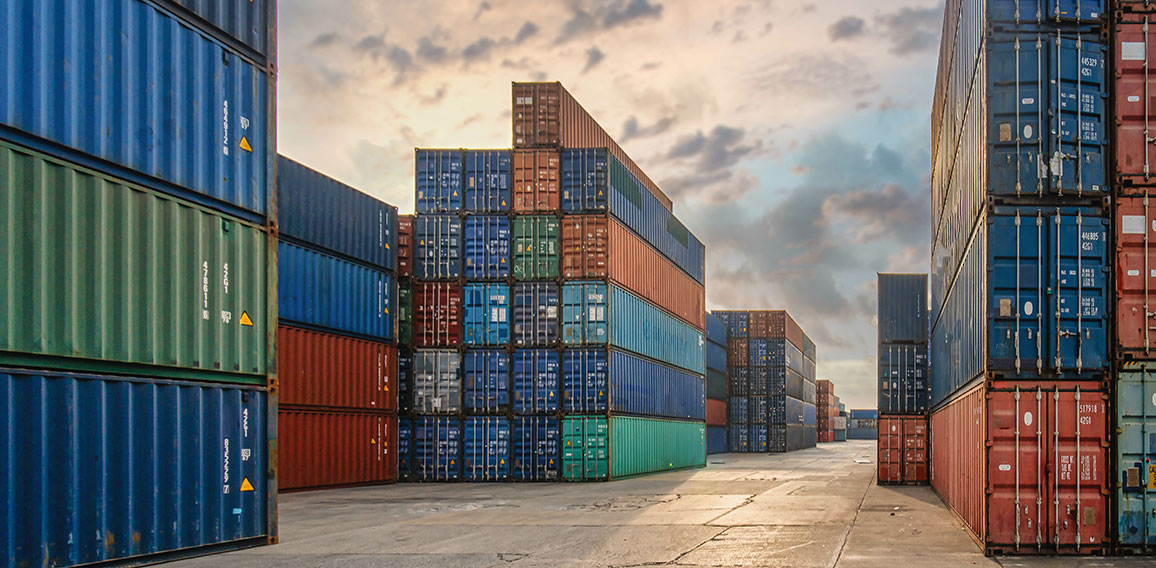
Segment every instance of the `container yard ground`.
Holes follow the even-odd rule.
[[[896,568],[970,566],[1083,567],[1152,566],[1153,560],[987,558],[928,487],[880,487],[875,485],[875,441],[854,440],[786,454],[725,454],[709,456],[708,468],[666,473],[607,483],[479,484],[405,484],[281,495],[281,544],[176,563],[179,568],[222,566],[313,568],[318,567],[624,567],[664,565],[694,567],[867,567]]]

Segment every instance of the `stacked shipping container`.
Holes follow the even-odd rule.
[[[839,416],[840,401],[834,393],[834,384],[829,380],[821,379],[816,381],[817,393],[816,401],[817,417],[817,439],[819,443],[829,443],[835,441],[836,420]],[[846,427],[845,422],[841,429],[845,433]]]
[[[728,394],[727,373],[727,354],[726,349],[728,334],[727,325],[717,314],[705,313],[706,333],[705,356],[706,372],[706,404],[707,446],[708,454],[727,452],[727,398]]]
[[[853,409],[849,411],[848,420],[847,439],[877,439],[878,434],[877,430],[878,410],[872,409]]]
[[[7,425],[0,460],[0,489],[6,494],[0,564],[7,566],[143,563],[268,543],[276,536],[276,434],[270,426],[277,401],[270,382],[275,353],[276,278],[274,164],[273,2],[253,2],[237,12],[199,14],[159,0],[94,0],[86,10],[114,18],[77,18],[71,1],[51,0],[40,2],[0,1],[0,27],[7,51],[28,56],[3,58],[0,68],[10,88],[0,98],[0,203],[8,223],[1,231],[0,316],[0,421]],[[243,20],[252,24],[242,38],[230,34]]]
[[[880,274],[878,278],[878,422],[878,483],[883,484],[927,484],[927,416],[930,394],[928,378],[928,279],[926,274]]]

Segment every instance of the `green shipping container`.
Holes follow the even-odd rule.
[[[514,238],[513,271],[514,278],[520,280],[532,280],[555,279],[560,276],[560,222],[557,217],[536,215],[537,216],[519,216],[514,220],[513,234]]]
[[[412,343],[413,335],[413,288],[412,283],[407,280],[399,282],[398,287],[398,322],[397,326],[399,343],[404,345]]]
[[[619,416],[604,417],[596,416],[575,416],[562,419],[562,478],[569,481],[583,481],[616,479],[652,473],[704,466],[706,458],[705,423],[699,422]]]
[[[1156,362],[1124,362],[1117,377],[1115,402],[1117,438],[1115,446],[1116,456],[1116,489],[1119,547],[1133,553],[1150,554],[1156,550],[1156,464],[1151,463],[1156,456]]]
[[[0,142],[0,214],[5,219],[0,234],[0,364],[112,373],[128,373],[257,384],[265,384],[269,352],[269,311],[272,304],[267,276],[270,242],[262,228],[5,142]]]

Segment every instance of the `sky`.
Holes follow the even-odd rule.
[[[835,392],[851,409],[876,407],[876,272],[927,272],[930,236],[930,112],[943,10],[942,0],[544,0],[534,1],[427,0],[420,2],[361,0],[283,0],[279,1],[278,151],[399,207],[402,213],[413,212],[413,153],[415,147],[511,147],[510,81],[560,81],[674,201],[674,212],[707,246],[707,302],[710,309],[787,309],[818,345],[818,376],[836,382]]]

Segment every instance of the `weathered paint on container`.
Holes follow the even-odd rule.
[[[519,280],[545,280],[559,278],[561,257],[560,238],[561,234],[560,223],[557,217],[542,215],[516,216],[513,226],[513,277]]]
[[[708,340],[725,347],[728,337],[728,331],[726,321],[722,319],[719,315],[708,312],[704,314],[704,328]]]
[[[414,297],[413,282],[407,278],[403,278],[399,281],[398,288],[398,302],[397,315],[398,343],[401,345],[413,344],[414,310]]]
[[[398,408],[399,412],[407,412],[413,410],[414,368],[414,351],[412,347],[403,344],[398,347],[397,381],[398,387]]]
[[[648,191],[668,211],[672,209],[672,202],[644,172],[602,128],[560,83],[513,83],[512,88],[513,148],[572,148],[595,147],[606,148],[631,171],[634,176],[641,180]]]
[[[705,377],[706,381],[706,395],[708,399],[712,399],[725,401],[728,396],[728,381],[726,373],[715,370],[708,367]]]
[[[217,38],[262,66],[275,56],[276,20],[276,0],[257,0],[249,2],[232,2],[216,0],[150,0],[155,4],[172,11],[199,29]]]
[[[474,414],[505,413],[510,407],[511,362],[509,353],[502,350],[491,349],[489,350],[465,350],[463,357],[463,376],[462,383],[463,407],[466,412]]]
[[[414,277],[418,280],[430,281],[441,280],[455,280],[463,274],[463,223],[459,217],[451,215],[417,215],[414,220]]]
[[[280,237],[390,272],[396,270],[397,230],[397,208],[284,156],[278,156],[277,181],[277,219]]]
[[[513,411],[520,415],[539,414],[553,414],[559,410],[559,400],[561,396],[560,359],[557,351],[545,349],[516,349],[512,356],[512,373]]]
[[[462,355],[453,350],[441,350],[419,349],[414,351],[413,372],[413,407],[415,412],[426,414],[457,413],[462,409]]]
[[[278,326],[278,356],[279,407],[310,406],[331,409],[352,409],[391,412],[397,410],[397,347],[387,344],[286,326]]]
[[[511,306],[512,310],[512,325],[513,343],[521,347],[554,345],[559,339],[559,286],[552,282],[520,282],[513,285]]]
[[[402,277],[413,277],[415,248],[414,243],[414,215],[398,215],[397,242],[397,258],[396,260],[398,275]]]
[[[456,213],[463,209],[463,194],[464,158],[461,150],[415,149],[415,206],[420,219],[420,214],[443,213]]]
[[[889,343],[926,343],[928,339],[928,274],[893,274],[879,273],[877,281],[878,339],[880,344]]]
[[[748,355],[746,364],[751,367],[764,367],[785,366],[801,374],[804,373],[804,359],[801,350],[788,340],[784,339],[748,339]],[[742,361],[734,361],[739,365]]]
[[[505,279],[511,275],[511,224],[508,217],[495,215],[471,215],[465,220],[464,233],[464,266],[463,273],[465,278],[472,280]]]
[[[613,349],[595,348],[591,349],[564,349],[561,356],[562,410],[571,414],[599,414],[607,412],[684,419],[703,420],[705,416],[705,384],[702,376]]]
[[[0,490],[5,496],[0,564],[7,566],[68,566],[100,562],[156,562],[162,555],[187,557],[221,551],[222,547],[251,546],[268,543],[276,517],[269,455],[275,444],[266,425],[271,402],[265,389],[242,386],[7,370],[0,373],[0,408],[4,408],[5,427],[0,429]]]
[[[314,489],[327,487],[389,483],[397,480],[397,417],[377,412],[356,412],[312,409],[278,408],[278,454],[279,490]]]
[[[521,481],[541,481],[556,480],[558,476],[560,456],[559,452],[561,435],[559,418],[551,416],[518,416],[513,419],[513,449],[511,471],[513,479]]]
[[[1116,275],[1116,352],[1128,358],[1145,359],[1156,358],[1156,333],[1153,329],[1151,314],[1156,313],[1156,293],[1156,278],[1150,269],[1156,268],[1156,227],[1152,227],[1156,219],[1156,211],[1149,205],[1147,197],[1117,197],[1115,211]]]
[[[1116,393],[1114,406],[1116,431],[1115,442],[1115,500],[1117,546],[1132,552],[1151,554],[1156,546],[1156,468],[1152,461],[1156,454],[1156,364],[1149,362],[1128,362],[1121,365],[1115,385]]]
[[[712,454],[725,453],[728,451],[727,442],[727,433],[728,427],[724,425],[714,426],[716,425],[708,425],[706,429],[707,447],[707,453]]]
[[[0,62],[0,76],[7,78],[0,92],[0,124],[15,130],[0,129],[5,138],[33,145],[76,162],[188,199],[202,201],[231,214],[262,218],[273,212],[271,178],[274,142],[270,100],[274,97],[271,77],[216,41],[152,5],[140,1],[94,0],[83,8],[67,0],[26,1],[6,0],[0,3],[5,57]]]
[[[714,370],[725,373],[727,366],[727,356],[725,346],[708,340],[704,346],[704,364],[707,370]]]
[[[419,416],[411,420],[412,435],[410,439],[412,460],[411,465],[411,477],[418,481],[450,481],[459,479],[462,475],[462,419],[454,417],[432,416]]]
[[[507,417],[468,417],[464,419],[463,467],[464,477],[466,481],[501,481],[509,478],[511,463],[511,424]]]
[[[511,195],[512,174],[511,153],[507,150],[468,150],[463,153],[464,169],[462,211],[474,213],[503,213],[511,210]]]
[[[930,402],[930,388],[928,376],[927,344],[915,344],[881,343],[878,347],[878,364],[877,407],[883,414],[927,414]]]
[[[1113,132],[1115,171],[1118,184],[1116,188],[1119,195],[1139,195],[1147,192],[1146,188],[1156,185],[1156,164],[1149,139],[1153,121],[1150,105],[1145,102],[1146,95],[1156,91],[1156,78],[1149,69],[1156,64],[1156,50],[1152,49],[1149,28],[1153,21],[1152,5],[1144,4],[1150,10],[1146,13],[1119,12],[1113,19],[1111,27],[1115,50],[1114,80],[1112,91],[1115,112]],[[1117,5],[1140,3],[1118,0]]]
[[[278,244],[278,315],[283,322],[323,330],[356,335],[383,341],[395,341],[395,290],[396,280],[385,272],[281,240]]]
[[[555,213],[560,211],[560,156],[558,150],[537,149],[533,150],[512,150],[513,174],[513,211],[517,213]]]
[[[800,351],[800,356],[806,356],[803,352],[807,347],[809,341],[799,324],[786,311],[780,310],[759,310],[757,311],[749,311],[749,324],[748,337],[752,339],[786,339]],[[811,348],[815,347],[812,342]]]
[[[725,426],[727,422],[727,403],[723,400],[715,400],[707,399],[706,404],[706,415],[705,420],[708,426]]]
[[[270,242],[261,228],[162,194],[7,143],[0,143],[0,270],[0,362],[10,365],[77,369],[105,373],[141,374],[266,384],[269,310],[276,294],[269,290],[267,271]]]
[[[463,289],[465,316],[463,344],[472,346],[502,345],[510,343],[510,288],[507,284],[485,283],[464,284]]]
[[[746,424],[732,424],[728,425],[728,451],[734,453],[741,453],[750,452],[750,440],[749,429]]]
[[[445,282],[416,282],[414,286],[414,316],[413,325],[414,345],[419,347],[456,346],[463,342],[463,321],[462,306],[463,296],[462,285]]]
[[[706,453],[705,426],[703,422],[620,416],[571,416],[562,419],[562,479],[568,481],[610,480],[651,473],[704,466]]]
[[[926,416],[918,415],[883,415],[878,418],[878,442],[877,446],[878,458],[877,480],[880,485],[927,485],[929,460],[928,444],[928,420]]]

